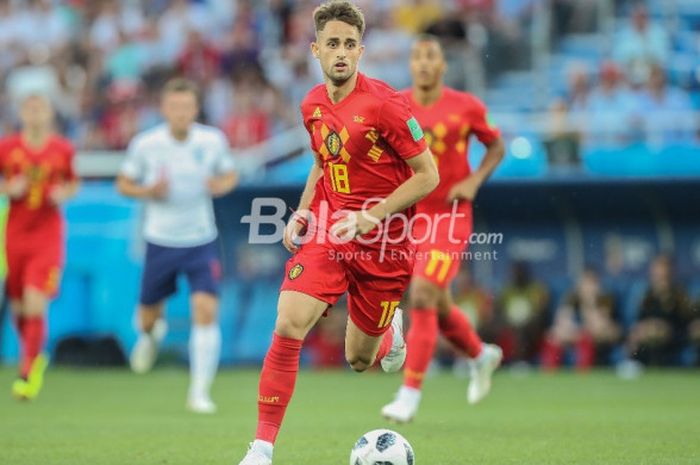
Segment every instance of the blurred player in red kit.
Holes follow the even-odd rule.
[[[264,361],[259,384],[257,434],[241,465],[271,465],[274,443],[293,392],[304,338],[320,318],[347,290],[349,319],[346,331],[345,350],[347,362],[357,372],[365,371],[379,361],[386,372],[398,371],[403,366],[406,350],[402,332],[402,313],[397,306],[408,285],[413,267],[413,248],[402,221],[387,221],[390,216],[399,213],[404,220],[414,217],[413,205],[437,186],[439,179],[432,155],[405,98],[385,84],[358,73],[357,66],[364,49],[361,43],[365,23],[362,13],[348,1],[334,1],[322,5],[314,11],[316,39],[311,48],[313,55],[320,61],[325,83],[311,90],[301,105],[304,124],[309,133],[316,162],[310,172],[297,212],[310,212],[313,220],[326,208],[334,217],[329,224],[313,221],[306,226],[304,214],[294,214],[286,230],[284,244],[294,254],[288,263],[278,303],[278,316],[271,346]]]
[[[74,149],[70,142],[53,133],[54,114],[50,101],[41,95],[29,95],[22,100],[20,108],[21,132],[0,140],[0,168],[2,172],[0,191],[10,198],[10,206],[6,232],[6,252],[8,269],[6,291],[15,320],[21,345],[20,376],[12,385],[13,395],[19,399],[31,399],[37,396],[43,384],[43,374],[48,361],[42,352],[46,339],[46,314],[49,302],[57,293],[63,264],[64,226],[60,206],[77,192],[78,182],[73,166]]]
[[[433,356],[439,332],[456,348],[471,359],[470,383],[467,394],[469,403],[477,403],[489,392],[492,372],[499,366],[502,356],[500,348],[494,345],[484,344],[464,314],[453,302],[449,286],[459,270],[461,254],[465,249],[472,231],[472,202],[479,188],[498,165],[504,154],[504,144],[499,132],[487,119],[487,111],[482,102],[472,95],[446,87],[443,83],[446,64],[440,42],[432,36],[421,36],[414,42],[410,62],[414,87],[403,92],[410,102],[412,111],[422,126],[439,170],[440,184],[434,191],[416,205],[421,220],[416,221],[412,234],[417,246],[416,259],[409,295],[411,325],[407,337],[408,350],[403,383],[394,401],[381,410],[385,418],[398,422],[409,422],[415,415],[419,406],[423,379]],[[467,157],[469,138],[473,133],[487,148],[487,152],[479,168],[472,172]]]

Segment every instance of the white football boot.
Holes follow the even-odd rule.
[[[391,349],[387,355],[380,361],[383,371],[390,373],[397,372],[403,367],[406,357],[406,346],[403,335],[403,312],[401,308],[396,308],[392,321],[391,326],[393,329],[393,339]]]
[[[475,404],[481,401],[489,392],[491,388],[491,380],[493,372],[500,366],[503,356],[501,348],[496,345],[490,344],[484,344],[480,355],[475,359],[471,361],[470,380],[467,392],[467,397],[469,404]]]
[[[381,415],[386,419],[390,421],[402,424],[412,421],[416,414],[421,401],[421,391],[417,389],[411,388],[406,386],[402,386],[396,395],[395,399],[390,403],[384,406],[381,411]]]
[[[213,414],[217,412],[217,407],[211,399],[207,397],[203,396],[189,396],[186,406],[187,410],[188,410],[194,413],[203,414]]]
[[[130,365],[133,372],[140,374],[148,373],[154,365],[157,358],[159,346],[161,342],[164,338],[167,332],[167,323],[162,319],[158,319],[155,323],[153,328],[150,333],[141,332],[135,345],[132,350],[130,357]]]
[[[245,456],[239,464],[240,465],[272,465],[272,461],[270,457],[264,453],[256,449],[255,444],[251,443],[247,452]]]

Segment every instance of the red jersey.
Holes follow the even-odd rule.
[[[51,241],[62,240],[63,227],[60,209],[50,202],[48,194],[55,185],[76,180],[76,175],[73,167],[74,149],[69,141],[59,136],[51,136],[43,148],[37,150],[27,146],[19,134],[0,139],[0,169],[5,180],[21,174],[27,178],[29,184],[27,192],[24,197],[11,201],[7,225],[7,242],[8,248],[30,244],[40,241]]]
[[[470,135],[474,134],[486,146],[501,136],[499,130],[487,121],[487,109],[481,101],[471,94],[444,87],[440,98],[434,103],[426,107],[419,104],[414,100],[410,89],[401,92],[410,102],[411,110],[421,124],[437,165],[440,177],[440,182],[437,188],[417,204],[418,211],[428,213],[437,213],[450,210],[451,206],[446,200],[452,186],[467,177],[471,171],[467,156]]]
[[[324,174],[317,185],[312,210],[316,209],[320,200],[328,201],[330,214],[343,209],[354,211],[362,209],[368,199],[387,197],[413,174],[405,160],[420,154],[428,148],[420,126],[413,116],[406,98],[383,82],[358,74],[356,86],[348,96],[336,104],[329,99],[325,85],[318,85],[311,90],[300,105],[304,123],[311,137],[311,147],[323,166]],[[393,238],[402,235],[403,223],[394,220],[390,226],[389,237]],[[403,213],[411,219],[415,209],[411,207]]]

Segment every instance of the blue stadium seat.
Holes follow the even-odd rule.
[[[656,174],[657,165],[656,161],[657,157],[647,146],[641,144],[637,144],[628,147],[618,148],[595,147],[586,149],[583,154],[583,164],[587,172],[598,175],[609,176],[652,176]]]
[[[655,172],[660,175],[683,176],[695,176],[700,175],[700,146],[688,144],[678,144],[669,146],[663,148],[655,159]]]
[[[527,137],[519,136],[512,140],[506,142],[506,156],[494,173],[494,177],[501,178],[535,178],[542,177],[546,174],[547,168],[547,163],[545,150],[540,140],[534,137]]]

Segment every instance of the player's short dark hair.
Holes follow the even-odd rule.
[[[176,77],[167,81],[163,86],[161,95],[165,96],[166,95],[172,93],[191,93],[199,100],[200,95],[198,86],[192,81],[185,78],[180,77]]]
[[[426,42],[429,43],[433,43],[437,45],[442,52],[443,50],[443,45],[441,39],[437,36],[433,34],[427,33],[421,33],[416,36],[414,40],[414,44]]]
[[[322,4],[315,9],[313,14],[316,33],[323,31],[327,23],[334,20],[343,22],[352,26],[356,27],[362,37],[365,31],[365,20],[364,15],[360,9],[355,5],[348,1],[342,0],[332,0]]]

